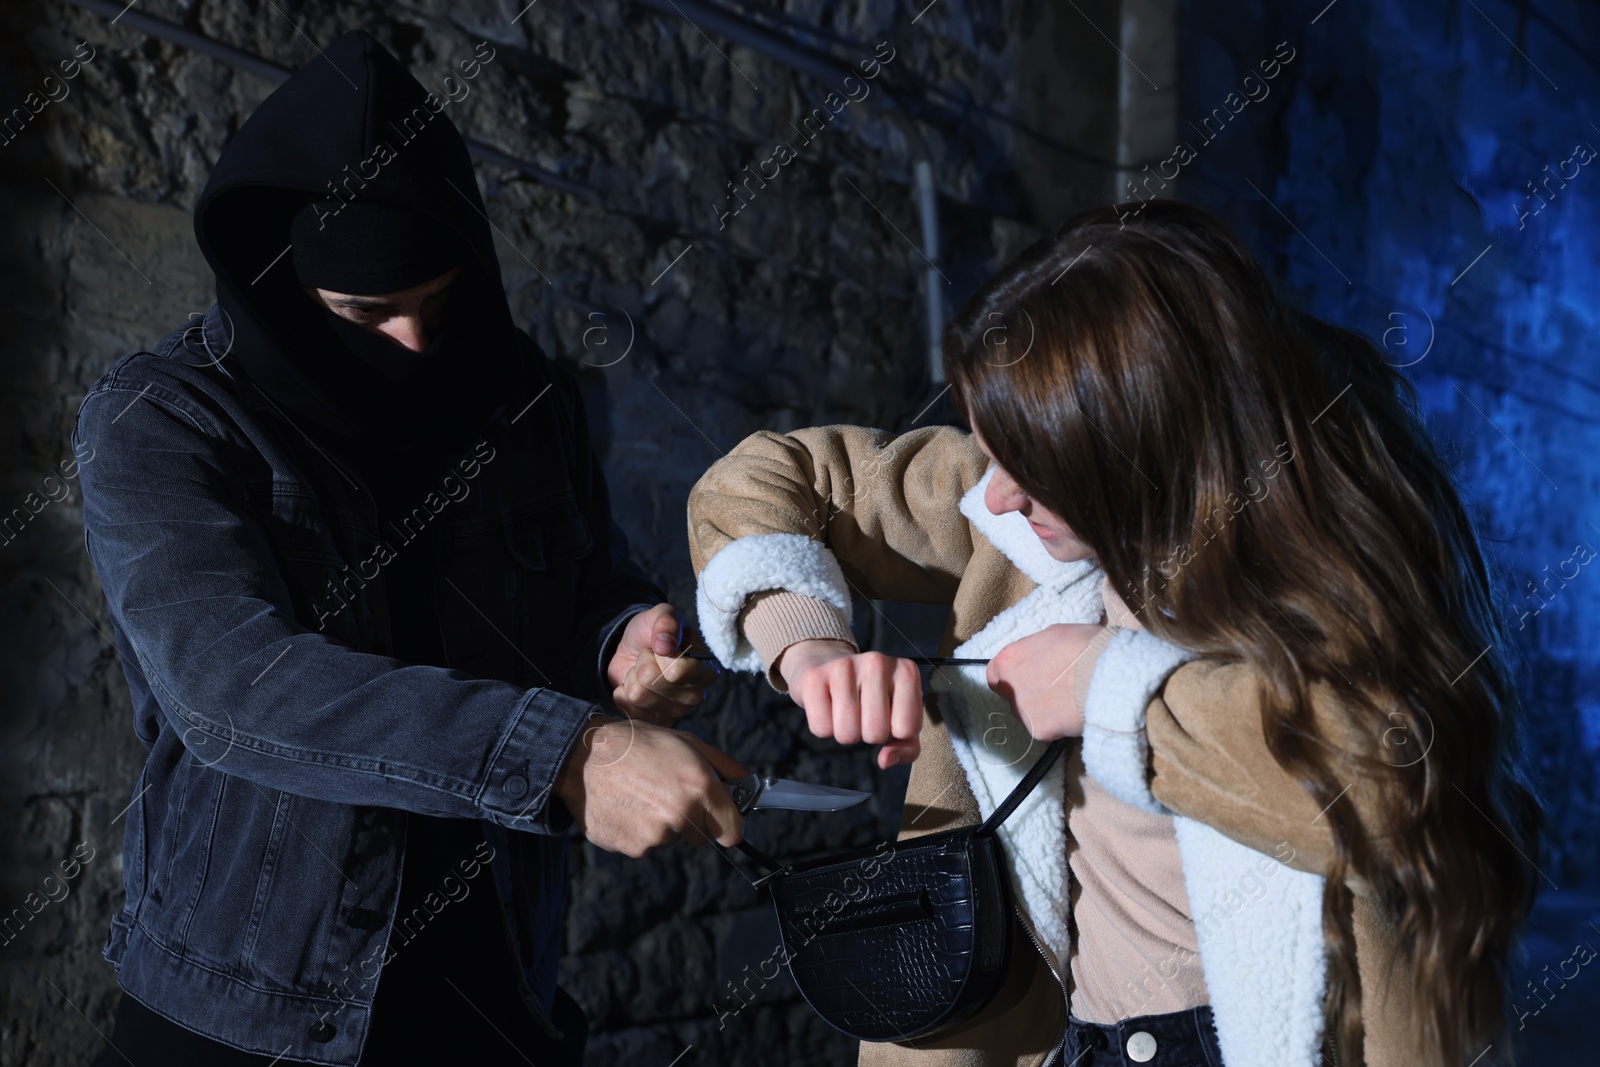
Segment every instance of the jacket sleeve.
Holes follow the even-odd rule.
[[[829,426],[784,433],[761,432],[748,437],[704,474],[690,493],[688,515],[690,554],[699,580],[697,604],[701,629],[720,662],[736,670],[763,670],[786,644],[805,637],[849,635],[851,596],[936,603],[952,601],[973,549],[972,534],[956,503],[984,474],[988,462],[967,433],[952,427],[930,427],[895,436],[881,430],[849,426]],[[746,605],[753,595],[770,589],[794,595]],[[763,647],[753,646],[746,621]]]
[[[1093,672],[1083,697],[1085,769],[1118,798],[1148,811],[1183,815],[1211,826],[1233,840],[1277,858],[1294,868],[1325,876],[1334,855],[1328,817],[1319,803],[1277,762],[1268,749],[1260,725],[1258,679],[1249,665],[1197,659],[1144,631],[1119,630],[1101,643],[1089,669]],[[1336,753],[1378,759],[1383,745],[1382,732],[1362,731],[1335,689],[1319,682],[1312,691],[1313,714]],[[1349,786],[1332,804],[1346,806],[1372,840],[1381,838],[1381,793],[1378,784],[1348,757],[1338,773]],[[1348,882],[1359,895],[1371,894],[1366,880],[1353,875]]]
[[[100,387],[85,397],[73,439],[93,446],[96,460],[82,467],[85,542],[118,629],[169,725],[220,770],[290,793],[341,803],[394,807],[437,816],[484,818],[511,828],[554,833],[567,820],[560,804],[550,805],[552,784],[581,727],[602,708],[587,700],[353,650],[299,622],[271,545],[237,484],[248,454],[201,408],[159,384],[139,392],[127,385]]]

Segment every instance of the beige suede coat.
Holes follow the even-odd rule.
[[[1093,564],[1051,561],[1021,515],[993,516],[981,502],[989,464],[968,433],[944,426],[894,436],[866,428],[834,426],[751,436],[707,471],[690,493],[688,526],[701,629],[720,661],[734,669],[764,670],[794,639],[849,636],[850,596],[950,604],[940,655],[988,656],[1008,642],[1056,622],[1103,622],[1102,577]],[[1261,736],[1253,681],[1246,667],[1196,659],[1149,634],[1127,630],[1104,642],[1089,682],[1081,754],[1086,771],[1121,800],[1174,817],[1205,981],[1227,1067],[1302,1067],[1348,1061],[1324,1043],[1321,1001],[1326,979],[1320,900],[1332,844],[1318,804],[1274,762]],[[1063,796],[1058,786],[1041,785],[1002,829],[1019,907],[1019,939],[1005,983],[985,1010],[954,1034],[930,1041],[861,1046],[866,1067],[970,1067],[1053,1063],[1067,1015],[1070,971],[1046,945],[1066,944]],[[1012,733],[987,750],[997,707],[978,667],[944,686],[938,706],[956,710],[926,718],[906,798],[901,838],[980,822],[1030,762],[1032,740]],[[1412,989],[1400,967],[1393,926],[1363,884],[1351,883],[1365,1017],[1365,1063],[1378,1067],[1429,1063],[1412,1044]],[[1355,723],[1331,693],[1318,691],[1313,703],[1326,732],[1349,751],[1376,754],[1383,727]],[[1375,801],[1358,778],[1343,798],[1371,828]],[[759,611],[759,648],[744,630]]]

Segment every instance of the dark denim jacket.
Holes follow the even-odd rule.
[[[408,812],[482,819],[494,857],[486,867],[498,891],[530,1004],[547,1020],[554,994],[569,816],[549,788],[586,718],[611,708],[602,670],[628,617],[663,598],[625,559],[573,380],[526,339],[526,383],[401,529],[379,529],[374,502],[349,469],[278,413],[270,400],[207,353],[225,345],[215,307],[200,326],[168,336],[155,351],[124,357],[85,395],[73,441],[95,449],[82,474],[86,546],[104,589],[133,704],[136,734],[150,751],[125,820],[124,904],[104,949],[127,993],[200,1033],[261,1054],[345,1065],[358,1062],[395,913]],[[438,524],[437,598],[452,667],[409,665],[391,657],[383,564],[405,550],[410,524]]]

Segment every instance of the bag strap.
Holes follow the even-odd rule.
[[[978,828],[974,834],[990,834],[1006,820],[1051,769],[1065,750],[1070,738],[1061,738],[1049,745],[1043,754],[1028,771],[1008,796]]]
[[[760,868],[765,868],[766,872],[759,877],[753,878],[736,863],[729,862],[738,873],[748,881],[753,889],[759,889],[775,878],[787,874],[792,869],[790,865],[784,864],[770,857],[745,840],[741,840],[735,847],[746,855]],[[713,840],[713,845],[726,856],[726,850]]]

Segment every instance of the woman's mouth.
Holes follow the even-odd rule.
[[[1058,536],[1055,532],[1046,527],[1032,521],[1028,520],[1030,526],[1035,534],[1043,540],[1055,540]]]

